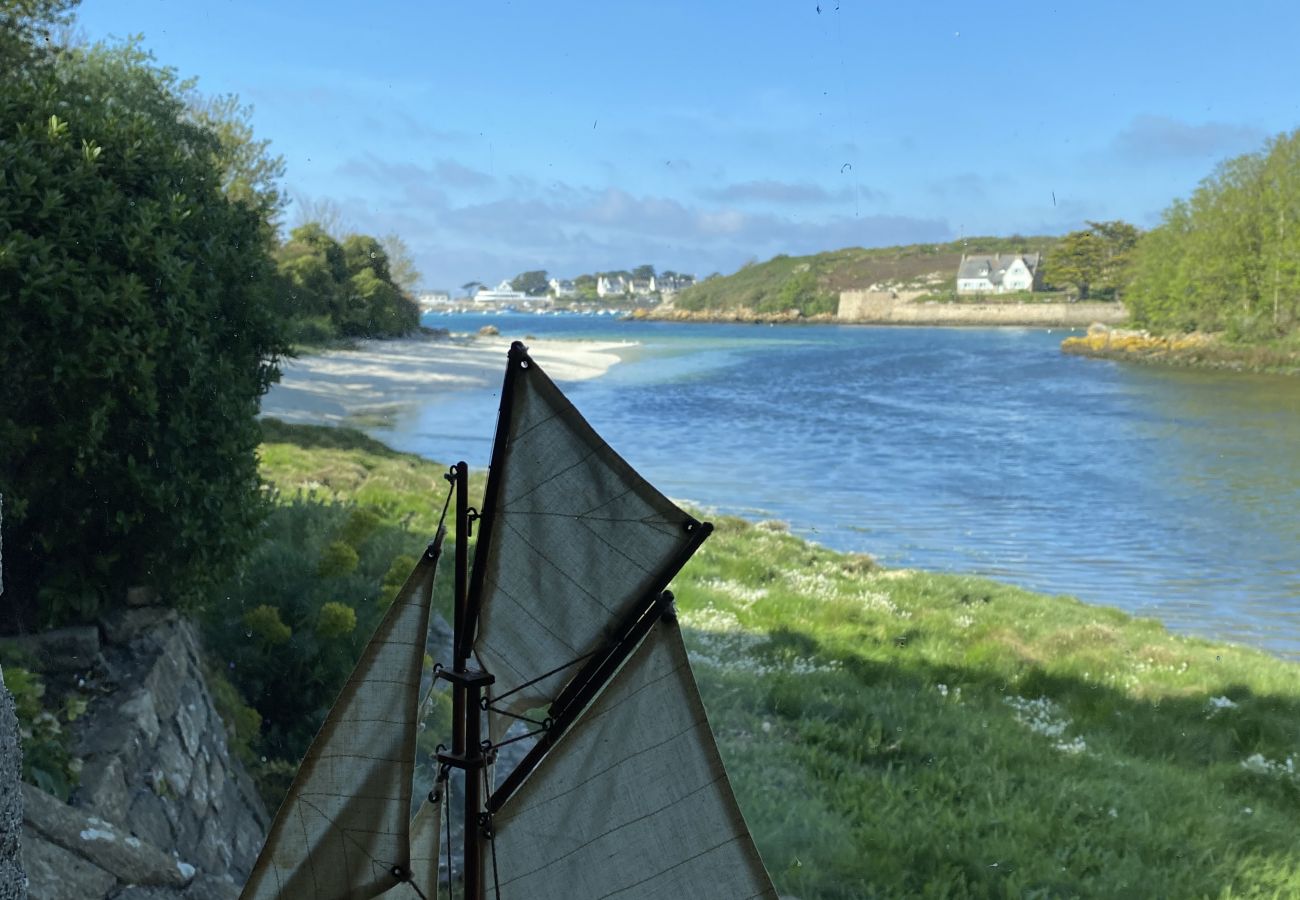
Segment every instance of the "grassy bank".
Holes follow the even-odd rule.
[[[745,813],[780,891],[802,898],[899,897],[1271,897],[1300,895],[1300,852],[1295,849],[1293,824],[1300,811],[1300,780],[1292,761],[1300,747],[1300,668],[1255,651],[1172,636],[1156,622],[975,578],[876,568],[870,559],[815,547],[775,526],[726,518],[674,585],[703,695]],[[417,547],[442,507],[444,467],[392,451],[354,432],[267,423],[261,471],[279,490],[280,518],[297,503],[331,501],[343,532],[360,510],[372,510],[378,523],[361,548],[391,529]],[[314,557],[303,568],[322,571]]]
[[[1300,333],[1267,341],[1233,341],[1223,334],[1190,333],[1152,334],[1146,331],[1094,328],[1086,334],[1065,339],[1060,346],[1063,352],[1091,357],[1166,365],[1294,375],[1300,374]]]

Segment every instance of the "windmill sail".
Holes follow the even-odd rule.
[[[698,522],[670,502],[609,448],[538,366],[521,352],[513,353],[502,401],[502,414],[483,515],[484,524],[471,589],[481,584],[478,596],[479,621],[474,650],[483,667],[496,677],[491,696],[503,698],[489,710],[489,737],[496,743],[513,720],[508,716],[550,704],[575,673],[575,664],[602,646],[617,623],[665,586],[698,542]]]
[[[704,713],[677,626],[659,595],[710,530],[666,499],[607,446],[522,348],[515,344],[505,386],[469,600],[478,613],[473,651],[495,679],[489,705],[489,737],[495,744],[515,715],[548,706],[547,733],[489,800],[493,836],[479,851],[487,897],[497,898],[743,898],[776,896],[736,804]]]
[[[488,888],[492,900],[617,897],[628,900],[706,897],[716,900],[776,897],[735,801],[704,713],[676,622],[665,620],[659,621],[613,681],[494,816],[494,846],[487,853]]]
[[[411,879],[410,816],[420,682],[430,610],[432,586],[443,536],[442,529],[388,610],[312,744],[275,819],[266,842],[240,900],[360,900],[374,896]],[[421,847],[416,861],[427,877],[429,850]]]

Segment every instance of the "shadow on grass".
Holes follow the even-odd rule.
[[[976,664],[938,664],[922,657],[925,629],[905,629],[876,639],[860,653],[828,647],[807,631],[785,626],[752,650],[764,673],[758,679],[736,670],[701,674],[705,700],[738,733],[733,705],[742,697],[777,742],[754,737],[722,743],[752,796],[740,798],[781,889],[805,898],[868,896],[1300,896],[1300,849],[1295,845],[1293,823],[1300,814],[1300,782],[1285,769],[1300,740],[1300,698],[1256,693],[1244,684],[1144,701],[1106,685],[1025,662],[1016,674]],[[835,816],[838,829],[851,832],[852,859],[817,844],[791,848],[810,826],[798,820],[804,813]],[[774,771],[804,772],[802,788],[777,809],[752,793]],[[788,664],[814,658],[829,667],[803,675]],[[785,857],[796,858],[795,867],[781,868]]]
[[[402,458],[412,455],[397,451],[355,429],[339,426],[323,426],[291,424],[272,417],[264,417],[259,420],[262,430],[263,442],[292,444],[305,449],[322,449],[355,450],[386,458]]]

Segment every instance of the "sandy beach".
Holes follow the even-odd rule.
[[[511,338],[490,336],[454,335],[450,337],[424,336],[398,340],[362,342],[355,350],[337,350],[282,362],[282,378],[262,400],[262,413],[292,423],[378,425],[431,391],[442,392],[499,387]],[[536,340],[527,341],[532,356],[558,381],[576,381],[599,377],[620,360],[619,353],[636,345],[631,342]]]

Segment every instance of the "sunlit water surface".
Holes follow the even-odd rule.
[[[787,520],[794,531],[833,548],[871,553],[887,565],[975,573],[1159,618],[1178,630],[1261,646],[1286,657],[1300,659],[1300,379],[1151,368],[1064,356],[1058,350],[1061,330],[741,326],[622,322],[607,317],[500,315],[426,317],[426,324],[470,332],[491,321],[507,336],[610,338],[639,342],[604,378],[566,385],[570,398],[608,442],[668,495],[725,513]],[[486,464],[498,399],[496,390],[438,394],[375,435],[393,445],[441,460]]]

